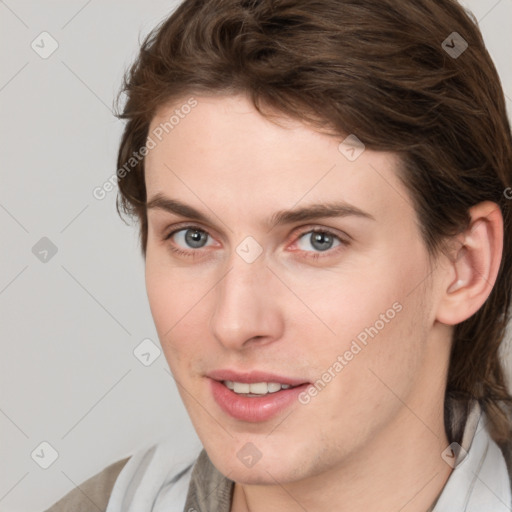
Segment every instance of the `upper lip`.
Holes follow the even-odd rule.
[[[309,382],[304,379],[283,376],[272,373],[254,370],[249,372],[240,372],[228,369],[219,369],[207,373],[207,377],[219,381],[230,381],[242,383],[257,383],[262,382],[286,384],[292,386],[296,386],[307,383]]]

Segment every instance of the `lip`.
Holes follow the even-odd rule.
[[[241,373],[229,370],[219,370],[208,374],[212,394],[215,401],[223,412],[235,419],[246,422],[255,423],[267,421],[287,409],[293,404],[298,402],[298,397],[311,383],[301,380],[264,372],[255,371],[247,373]],[[240,395],[229,389],[221,382],[227,380],[245,383],[268,382],[275,382],[292,386],[292,388],[256,397],[248,397]]]

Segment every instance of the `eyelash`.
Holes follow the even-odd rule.
[[[296,241],[300,239],[303,235],[314,232],[317,233],[327,234],[339,240],[340,241],[340,245],[332,249],[325,251],[325,254],[321,252],[316,252],[309,255],[310,251],[298,251],[307,253],[306,257],[315,261],[321,258],[331,256],[351,244],[349,240],[341,238],[338,234],[326,228],[315,227],[317,228],[313,228],[305,229],[296,235]],[[167,241],[176,233],[183,230],[196,230],[204,233],[210,236],[207,231],[195,225],[183,225],[176,229],[175,229],[165,236],[163,240]],[[186,251],[177,247],[172,244],[168,244],[171,251],[178,255],[194,259],[200,251],[199,249],[188,251]]]

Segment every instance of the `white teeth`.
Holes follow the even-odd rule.
[[[242,383],[234,382],[234,387],[233,389],[235,393],[249,393],[250,391],[250,384],[248,383]]]
[[[274,393],[279,391],[282,389],[288,389],[292,386],[287,384],[259,382],[257,383],[242,383],[230,381],[224,381],[224,383],[228,388],[236,393],[241,394],[245,394],[264,395],[268,393]]]
[[[279,391],[281,390],[282,385],[278,383],[269,383],[267,384],[268,392],[271,393]]]
[[[250,386],[250,393],[255,394],[262,395],[267,393],[268,391],[268,387],[266,383],[262,382],[260,383],[251,383]]]

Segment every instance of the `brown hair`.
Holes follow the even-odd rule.
[[[492,437],[501,444],[511,437],[511,397],[507,389],[498,352],[508,320],[512,281],[512,225],[511,204],[503,192],[512,185],[512,141],[501,82],[475,21],[455,0],[234,0],[186,0],[143,40],[138,58],[126,74],[121,92],[127,98],[119,117],[127,120],[118,155],[118,170],[147,143],[149,125],[158,108],[192,94],[247,94],[259,112],[270,117],[272,110],[322,129],[331,128],[333,134],[355,134],[370,149],[397,152],[402,164],[400,175],[410,192],[429,254],[436,254],[445,239],[468,227],[468,208],[487,199],[500,205],[505,231],[503,255],[497,281],[487,301],[477,313],[455,327],[446,394],[447,398],[478,399],[488,416]],[[128,172],[118,175],[119,192],[117,208],[139,220],[142,253],[145,257],[147,238],[146,195],[143,158]],[[461,56],[448,53],[449,48],[462,48],[460,36],[469,44]],[[262,106],[271,107],[266,114]]]

